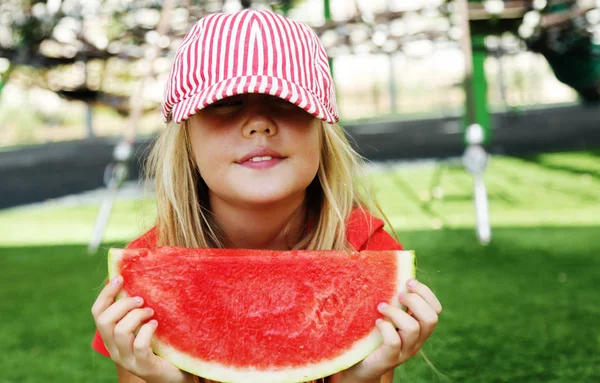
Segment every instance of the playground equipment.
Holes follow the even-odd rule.
[[[467,146],[463,156],[463,163],[466,169],[473,175],[474,191],[474,204],[476,219],[476,232],[480,243],[487,245],[491,240],[491,231],[488,204],[488,198],[485,185],[484,174],[488,161],[488,155],[482,145],[487,141],[490,142],[490,118],[487,101],[487,84],[484,65],[485,55],[480,49],[473,53],[473,45],[482,44],[482,36],[473,36],[470,29],[468,5],[467,0],[457,0],[457,11],[460,16],[462,33],[461,38],[461,47],[465,60],[465,93],[466,97],[465,118],[466,122],[465,139]]]
[[[92,254],[96,253],[100,244],[116,197],[119,189],[123,184],[127,178],[129,165],[133,152],[133,146],[136,136],[137,128],[142,111],[144,88],[145,83],[153,74],[153,62],[158,55],[159,51],[158,42],[162,36],[166,36],[169,26],[170,15],[175,5],[175,0],[164,0],[160,21],[157,29],[158,37],[155,44],[150,49],[151,51],[145,56],[148,72],[139,81],[136,91],[132,93],[130,103],[131,107],[128,125],[122,140],[115,148],[113,155],[113,161],[107,165],[105,170],[104,179],[107,191],[100,208],[96,221],[94,230],[88,246],[88,253]]]
[[[473,175],[474,181],[474,204],[476,219],[476,230],[477,236],[480,242],[485,245],[489,244],[491,240],[491,230],[488,205],[488,198],[484,178],[484,173],[489,161],[489,156],[485,150],[481,145],[483,142],[483,128],[477,124],[472,124],[467,129],[467,147],[462,158],[464,167]]]

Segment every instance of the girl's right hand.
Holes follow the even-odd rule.
[[[111,357],[116,363],[147,382],[193,382],[194,378],[153,353],[150,346],[151,339],[155,332],[157,325],[157,320],[151,320],[144,324],[142,324],[153,316],[153,310],[147,307],[142,309],[143,301],[138,297],[133,298],[129,297],[114,302],[116,296],[121,289],[123,280],[121,276],[117,276],[102,290],[92,307],[92,314],[98,330]]]

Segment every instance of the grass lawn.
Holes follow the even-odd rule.
[[[438,328],[423,351],[440,373],[435,372],[422,357],[416,357],[398,369],[396,382],[596,382],[600,376],[600,308],[596,303],[600,278],[600,169],[598,152],[582,153],[552,154],[530,158],[494,158],[487,176],[493,228],[493,242],[487,247],[480,246],[474,236],[470,178],[461,170],[452,166],[444,171],[438,188],[431,193],[428,186],[436,169],[429,165],[387,170],[373,175],[381,202],[405,247],[417,250],[419,278],[434,289],[445,307]],[[50,206],[0,211],[0,353],[0,382],[115,382],[113,362],[91,351],[89,345],[94,328],[89,310],[106,274],[105,250],[110,246],[121,246],[151,222],[151,200],[121,200],[116,204],[103,249],[97,256],[86,255],[86,245],[98,206]]]

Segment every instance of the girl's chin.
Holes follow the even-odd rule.
[[[278,187],[268,188],[250,185],[243,186],[245,187],[236,188],[234,195],[230,195],[229,201],[245,206],[253,206],[251,205],[261,206],[289,204],[299,204],[304,200],[305,194],[305,189],[294,190],[288,189],[284,189],[281,184]]]
[[[252,205],[261,206],[276,205],[288,202],[291,203],[295,200],[288,195],[285,195],[252,194],[249,193],[240,198],[238,198],[238,202],[242,205]]]
[[[240,177],[234,180],[228,179],[224,182],[216,182],[208,186],[214,198],[220,199],[229,204],[248,207],[256,206],[261,207],[273,206],[277,205],[283,209],[287,204],[294,205],[301,204],[304,200],[306,193],[306,189],[312,180],[308,180],[304,183],[298,181],[282,175],[282,176],[260,180],[244,178]]]

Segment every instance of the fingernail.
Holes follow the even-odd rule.
[[[405,293],[404,292],[400,292],[398,295],[398,300],[402,300],[405,296]]]
[[[378,318],[376,321],[376,325],[379,325],[384,321],[380,318]]]
[[[122,279],[122,278],[119,274],[119,276],[114,277],[112,281],[112,284],[116,286],[117,285],[121,283]]]
[[[157,327],[158,323],[156,319],[155,321],[154,319],[149,322],[152,326]]]
[[[413,279],[411,280],[407,283],[408,287],[413,288],[417,286],[418,282],[417,280]]]
[[[153,314],[153,309],[148,307],[146,307],[145,310],[148,314]]]
[[[140,297],[135,297],[134,299],[137,304],[141,304],[143,303],[143,299]]]
[[[388,304],[384,302],[380,303],[378,306],[378,308],[381,312],[381,310],[385,310],[387,308]]]

